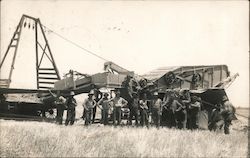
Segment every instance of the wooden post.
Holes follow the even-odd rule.
[[[220,66],[220,81],[222,81],[222,74],[223,68],[224,67]]]
[[[37,24],[37,20],[35,20],[35,42],[36,56],[36,72],[37,76],[36,74],[37,85],[37,89],[39,89],[39,76],[38,78],[39,74],[39,71],[38,73],[39,69],[38,56],[38,39]]]

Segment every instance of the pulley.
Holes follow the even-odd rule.
[[[25,28],[27,23],[26,22],[25,20],[24,24],[24,28]]]
[[[165,80],[168,85],[170,85],[174,83],[176,79],[176,77],[174,73],[172,72],[170,72],[165,75]]]
[[[195,83],[201,81],[201,75],[198,73],[194,73],[192,77],[192,83]]]

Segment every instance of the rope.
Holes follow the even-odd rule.
[[[53,33],[64,40],[79,48],[85,51],[85,52],[89,52],[88,53],[97,57],[105,61],[109,61],[109,60],[97,54],[92,51],[88,50],[89,49],[84,48],[78,44],[70,40],[65,37],[54,31],[48,27],[42,24],[41,25],[51,32]],[[144,78],[143,76],[139,75],[138,74],[139,77]]]
[[[46,26],[42,25],[44,27],[48,30],[64,40],[81,49],[85,51],[85,52],[89,52],[88,53],[97,57],[105,61],[110,61],[106,59],[105,58],[100,56],[100,55],[97,54],[92,51],[88,50],[89,49],[84,48],[78,44],[70,40],[56,32]]]

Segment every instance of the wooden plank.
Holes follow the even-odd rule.
[[[33,89],[26,89],[10,88],[0,88],[0,94],[7,94],[22,93],[49,93],[49,90],[45,90]],[[68,93],[71,91],[69,90],[59,90],[51,89],[50,91],[54,93],[57,93],[55,92],[60,91],[62,93]]]
[[[38,88],[48,89],[52,89],[53,87],[40,86]]]
[[[37,83],[42,84],[54,84],[54,82],[50,82],[40,81]]]
[[[223,66],[220,66],[220,81],[222,81],[222,76]]]
[[[38,74],[43,75],[58,75],[55,73],[43,72],[39,72]]]
[[[60,80],[58,78],[50,77],[39,77],[39,79],[43,79],[54,80]]]
[[[49,70],[47,71],[56,70],[53,68],[40,68],[37,70],[41,71],[39,70]]]
[[[64,89],[70,89],[74,88],[74,81],[72,77],[73,76],[69,77],[68,77],[64,79],[57,81],[56,81],[54,85],[55,89],[63,90]]]

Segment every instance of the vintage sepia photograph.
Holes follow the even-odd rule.
[[[250,157],[249,148],[249,53],[249,1],[245,0],[220,1],[204,0],[156,0],[141,1],[137,0],[120,0],[114,1],[100,0],[0,0],[0,157],[173,157],[194,158],[198,157],[207,158],[215,157],[236,158]]]

